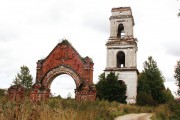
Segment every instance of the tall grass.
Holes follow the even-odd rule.
[[[78,103],[71,99],[66,100],[64,99],[56,98],[52,98],[47,101],[45,101],[37,103],[33,103],[26,99],[20,102],[16,102],[10,101],[5,97],[1,97],[0,100],[0,120],[113,120],[115,117],[131,113],[153,113],[153,115],[152,119],[165,120],[169,118],[171,114],[171,110],[170,110],[168,105],[161,105],[157,107],[153,107],[145,106],[144,107],[133,105],[128,105],[122,104],[115,102],[101,101],[97,100],[96,102],[84,102]]]

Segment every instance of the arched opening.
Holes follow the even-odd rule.
[[[61,41],[63,42],[57,44],[56,46],[45,59],[38,60],[37,65],[36,81],[33,86],[32,90],[30,94],[30,97],[32,101],[39,101],[49,99],[50,96],[51,98],[51,87],[52,89],[53,88],[53,84],[56,84],[56,81],[65,81],[63,80],[56,80],[55,78],[62,75],[62,74],[66,74],[72,77],[73,79],[76,87],[75,94],[75,99],[77,102],[86,101],[86,100],[91,101],[95,101],[96,97],[96,91],[95,87],[93,83],[93,66],[94,64],[91,58],[87,57],[83,59],[73,46],[66,40]],[[59,94],[52,90],[52,94]],[[52,88],[51,86],[51,82],[52,84]],[[65,84],[63,87],[66,86]],[[76,61],[76,63],[73,62]],[[66,92],[65,97],[67,93]]]
[[[57,76],[52,82],[50,86],[51,90],[51,94],[53,97],[57,97],[58,96],[62,98],[69,98],[69,97],[74,99],[75,97],[75,93],[76,85],[74,80],[70,75],[66,74],[62,74],[62,75]]]
[[[122,38],[125,36],[124,29],[124,25],[123,24],[119,24],[118,26],[117,37]]]
[[[117,67],[120,68],[126,67],[125,66],[125,53],[121,51],[120,50],[117,54]]]

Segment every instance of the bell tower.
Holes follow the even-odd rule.
[[[127,86],[127,92],[126,90],[127,99],[127,103],[136,103],[137,87],[137,74],[138,74],[136,57],[137,51],[137,41],[135,37],[134,39],[133,32],[133,26],[135,25],[131,9],[130,7],[120,7],[118,8],[112,8],[111,13],[112,11],[112,14],[109,19],[110,21],[110,36],[106,44],[107,50],[107,56],[106,67],[104,71],[106,76],[111,72],[115,72],[116,75],[118,75],[118,80],[123,80]]]

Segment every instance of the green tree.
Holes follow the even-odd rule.
[[[126,97],[127,99],[126,93],[126,89],[127,89],[126,85],[123,81],[119,80],[118,81],[118,76],[114,75],[116,74],[112,72],[110,74],[109,73],[105,79],[105,73],[102,73],[99,77],[99,82],[96,84],[97,96],[100,100],[104,99],[105,100],[112,101],[116,101],[122,103],[126,103]]]
[[[148,78],[147,78],[145,73],[140,73],[138,76],[138,84],[137,91],[139,92],[140,91],[145,92],[150,95],[151,93],[150,87],[148,83]]]
[[[175,72],[174,77],[176,79],[178,88],[177,93],[178,96],[180,96],[180,60],[176,62],[178,63],[176,64],[174,72]]]
[[[33,78],[32,75],[31,75],[28,67],[24,65],[21,67],[20,66],[21,71],[20,69],[20,73],[17,73],[17,77],[16,75],[14,82],[13,80],[13,85],[19,85],[23,86],[26,90],[28,90],[32,87],[33,81],[32,82]]]
[[[168,87],[165,92],[166,96],[166,100],[169,101],[174,100],[174,97],[170,89]]]
[[[149,58],[148,56],[148,61],[145,61],[144,66],[144,71],[143,71],[145,74],[148,80],[149,85],[151,89],[151,94],[154,100],[158,101],[160,103],[164,103],[165,101],[165,96],[163,90],[165,90],[164,82],[164,78],[161,73],[158,67],[157,68],[157,64],[155,60],[150,56]]]
[[[164,85],[164,78],[161,73],[158,67],[157,68],[157,64],[155,60],[150,56],[149,58],[148,56],[148,61],[145,61],[144,64],[144,69],[140,75],[139,74],[138,83],[138,93],[143,92],[144,92],[148,95],[152,96],[153,100],[154,100],[159,103],[159,104],[164,103],[167,101],[168,101],[168,96],[170,95],[166,95],[172,93],[170,92],[167,93],[167,91]],[[168,90],[169,92],[169,89]]]

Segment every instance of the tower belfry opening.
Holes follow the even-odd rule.
[[[125,56],[124,52],[120,51],[117,53],[117,66],[118,68],[122,68],[125,67]]]
[[[107,58],[106,67],[104,71],[106,76],[111,72],[113,72],[117,75],[119,80],[123,80],[127,86],[127,92],[126,90],[127,99],[127,103],[136,103],[137,87],[137,75],[138,73],[136,60],[137,52],[137,47],[136,38],[134,38],[133,34],[134,20],[131,9],[130,7],[120,7],[116,8],[112,8],[111,13],[112,13],[109,19],[110,21],[110,36],[106,44],[107,50]]]
[[[124,25],[123,24],[119,24],[118,29],[117,37],[122,38],[125,36],[124,29]]]

